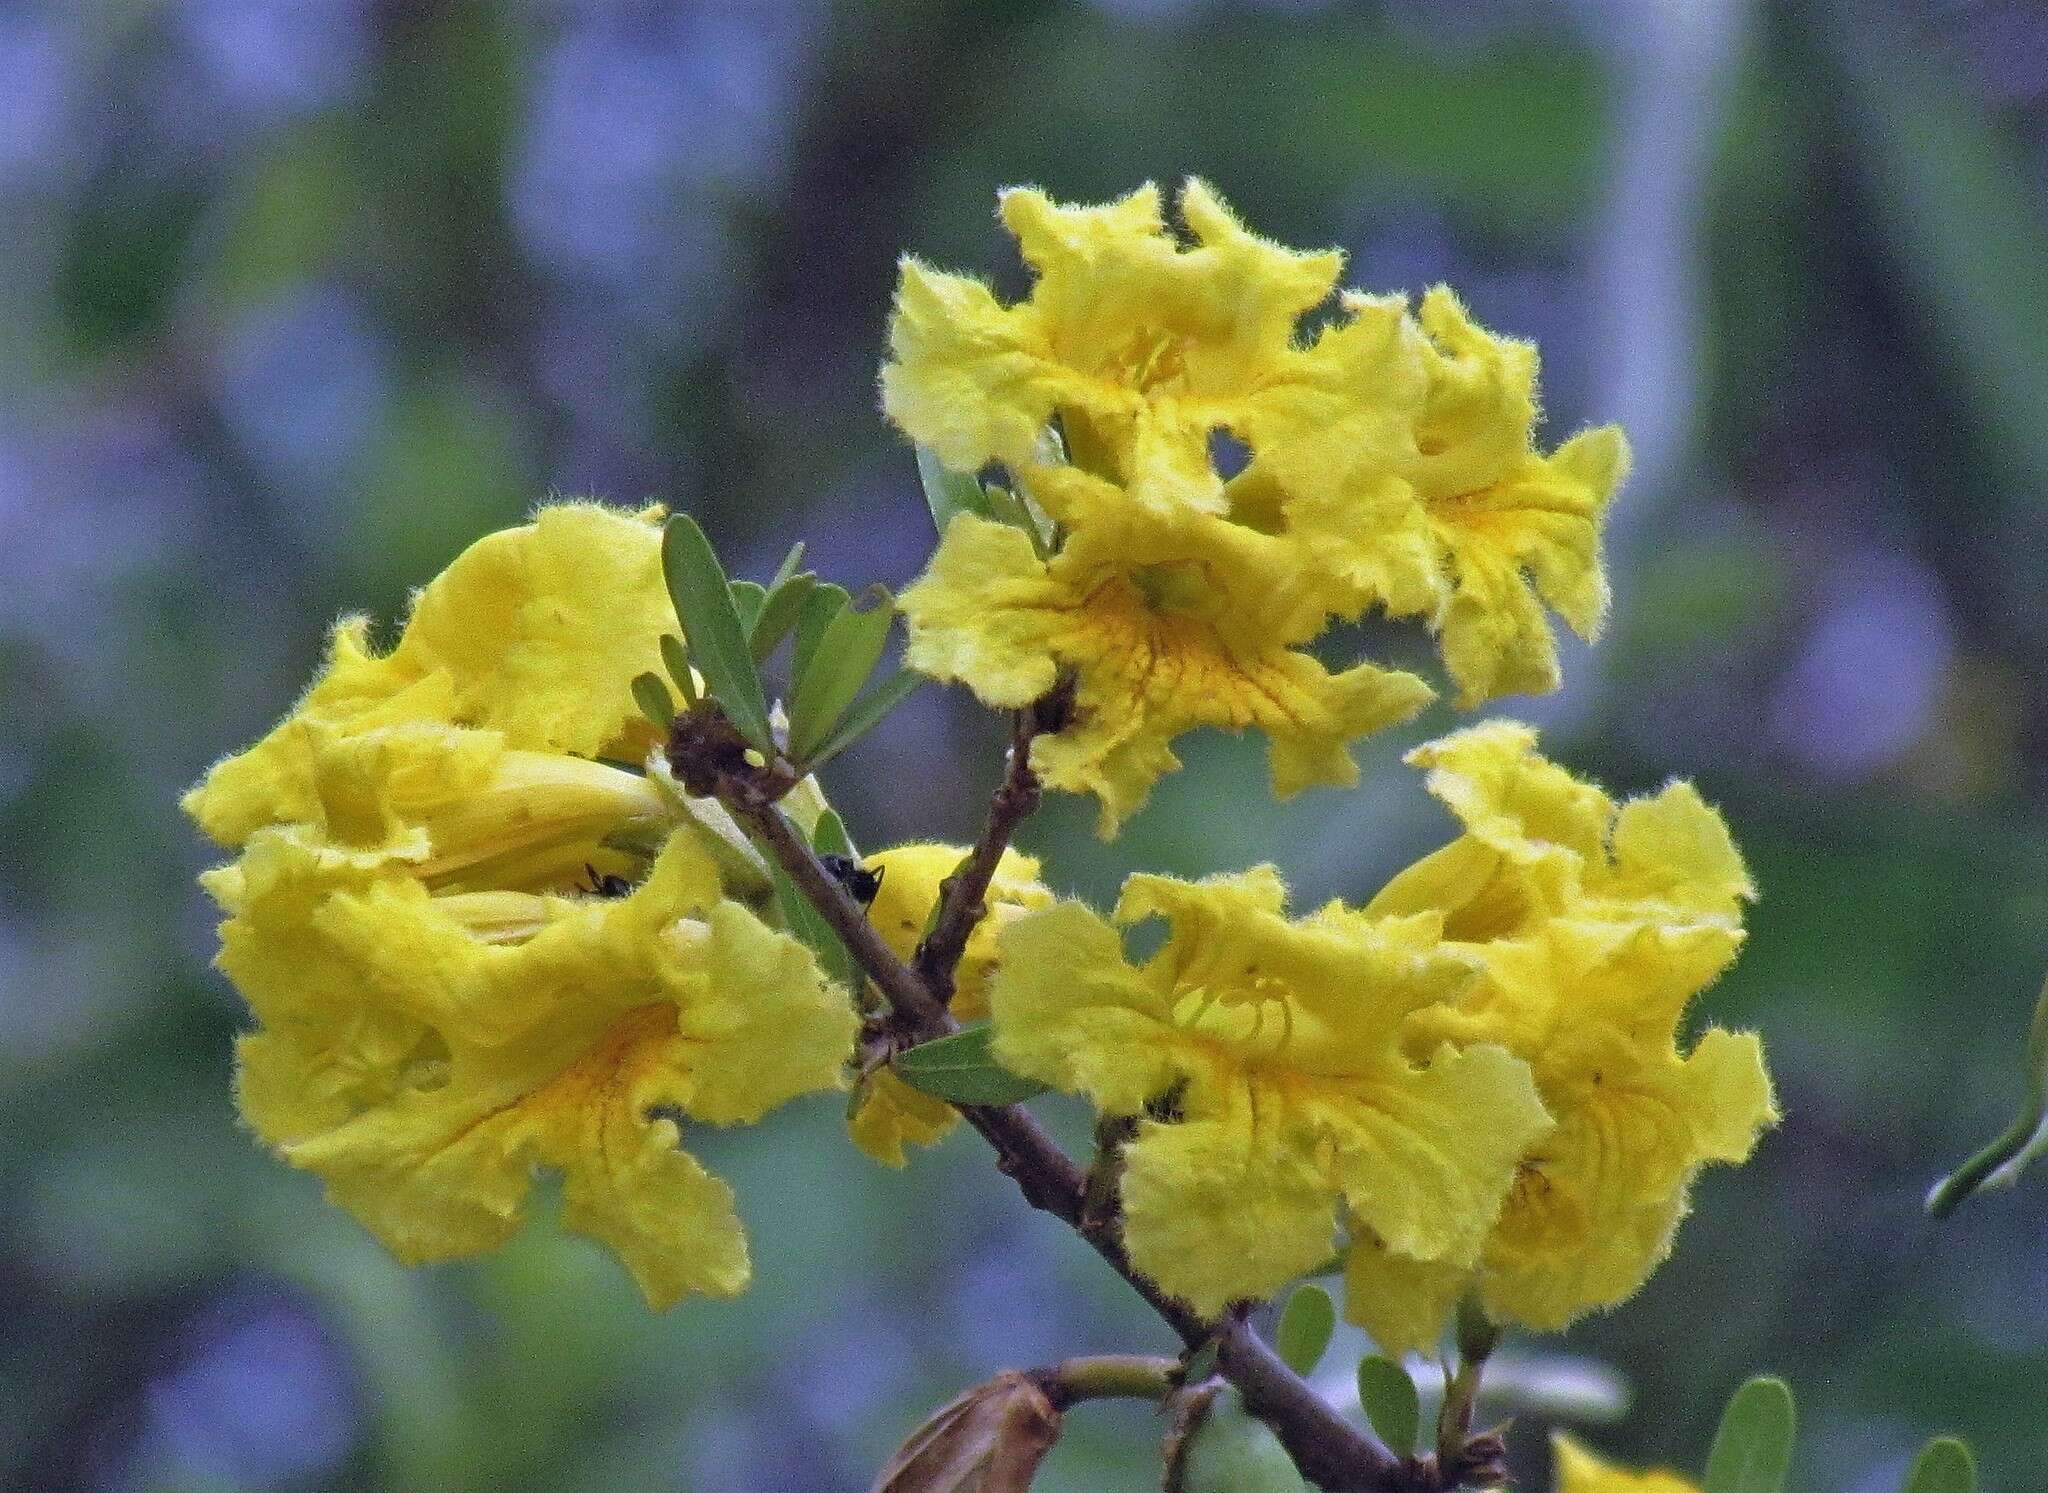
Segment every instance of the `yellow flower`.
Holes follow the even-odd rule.
[[[659,662],[658,636],[673,626],[652,518],[569,504],[474,545],[416,597],[405,632],[388,655],[371,651],[361,619],[338,627],[328,668],[291,715],[253,748],[216,766],[185,803],[207,831],[242,854],[202,879],[225,911],[220,964],[245,995],[259,1025],[239,1043],[239,1101],[253,1129],[410,1263],[492,1249],[517,1228],[536,1163],[562,1173],[567,1223],[612,1245],[658,1307],[692,1291],[729,1293],[746,1282],[746,1252],[728,1189],[677,1146],[682,1122],[746,1123],[798,1092],[840,1086],[856,1016],[805,949],[727,897],[714,856],[715,830],[667,784],[632,767],[655,741],[631,702],[630,677]]]
[[[318,821],[322,812],[310,759],[314,740],[423,721],[493,730],[509,749],[639,763],[655,743],[655,732],[634,706],[629,683],[640,672],[661,669],[658,638],[677,626],[661,573],[659,511],[630,515],[589,503],[543,507],[531,524],[495,533],[471,546],[415,597],[406,629],[391,653],[379,655],[370,647],[368,618],[346,618],[333,629],[327,666],[287,719],[256,745],[219,763],[184,799],[185,808],[216,841],[233,847],[266,824]]]
[[[1697,1483],[1668,1471],[1638,1472],[1624,1469],[1597,1456],[1571,1437],[1562,1433],[1554,1433],[1552,1439],[1557,1493],[1700,1493]]]
[[[882,877],[868,916],[892,951],[907,961],[914,955],[945,881],[969,853],[967,847],[917,842],[881,851],[867,858],[866,867]],[[956,971],[950,1009],[955,1016],[971,1021],[988,1015],[988,986],[998,961],[998,937],[1003,929],[1032,909],[1052,905],[1054,897],[1040,882],[1037,859],[1010,848],[1000,858],[986,898],[987,910],[971,935]],[[944,1137],[958,1120],[952,1105],[910,1087],[887,1068],[880,1068],[861,1081],[849,1114],[849,1132],[857,1147],[874,1159],[895,1168],[905,1165],[905,1143],[929,1145]]]
[[[1470,960],[1439,945],[1437,917],[1366,919],[1335,906],[1290,923],[1279,876],[1269,867],[1191,884],[1154,876],[1132,876],[1115,911],[1119,924],[1162,915],[1171,929],[1161,950],[1138,968],[1127,962],[1117,930],[1083,905],[1065,902],[1020,918],[1004,933],[992,994],[996,1057],[1015,1072],[1089,1097],[1104,1115],[1142,1117],[1124,1156],[1126,1241],[1135,1265],[1199,1311],[1213,1314],[1235,1299],[1263,1297],[1331,1255],[1337,1207],[1405,1257],[1470,1265],[1510,1183],[1516,1162],[1549,1126],[1525,1065],[1496,1046],[1444,1047],[1417,1062],[1401,1050],[1403,1017],[1457,997],[1473,978]]]
[[[905,260],[882,383],[885,410],[898,425],[956,470],[974,472],[995,461],[1022,475],[1055,459],[1045,433],[1055,416],[1073,461],[1160,512],[1190,509],[1222,514],[1230,503],[1208,451],[1211,432],[1226,428],[1254,451],[1285,444],[1298,461],[1366,441],[1397,445],[1421,391],[1421,369],[1413,349],[1359,335],[1298,348],[1295,327],[1335,286],[1341,254],[1292,252],[1246,231],[1206,183],[1191,178],[1181,191],[1180,210],[1194,244],[1183,248],[1164,223],[1159,192],[1149,184],[1114,204],[1066,208],[1029,189],[1003,193],[1000,212],[1037,279],[1029,300],[1005,308],[982,283]]]
[[[1441,285],[1425,295],[1419,311],[1429,388],[1415,432],[1416,452],[1402,470],[1435,546],[1445,600],[1432,619],[1464,709],[1504,693],[1552,691],[1560,680],[1555,641],[1545,614],[1546,602],[1583,638],[1596,640],[1610,600],[1601,554],[1601,527],[1606,509],[1626,474],[1630,455],[1622,431],[1612,426],[1582,432],[1547,457],[1534,450],[1537,361],[1534,345],[1494,336],[1473,323],[1452,292]],[[1389,600],[1395,610],[1408,610],[1406,589]]]
[[[1418,1265],[1366,1242],[1349,1257],[1350,1310],[1392,1352],[1430,1347],[1459,1296],[1473,1286],[1492,1318],[1548,1331],[1633,1295],[1667,1253],[1701,1165],[1745,1160],[1776,1112],[1758,1038],[1710,1028],[1684,1053],[1677,1034],[1689,1003],[1733,960],[1741,944],[1740,905],[1751,885],[1720,817],[1685,783],[1621,806],[1537,755],[1533,731],[1493,722],[1418,749],[1411,757],[1466,828],[1462,838],[1396,878],[1366,909],[1366,916],[1442,916],[1447,938],[1481,962],[1485,974],[1455,1007],[1420,1011],[1408,1022],[1411,1051],[1432,1051],[1445,1042],[1500,1044],[1527,1062],[1557,1127],[1529,1148],[1475,1273]]]
[[[688,836],[672,837],[642,884],[623,897],[507,891],[431,892],[413,873],[419,847],[341,852],[295,825],[257,831],[240,862],[207,878],[226,911],[221,962],[263,1024],[238,1044],[242,1113],[286,1161],[322,1176],[329,1194],[408,1264],[487,1252],[517,1230],[537,1162],[562,1173],[566,1223],[616,1249],[657,1309],[691,1292],[733,1294],[747,1283],[747,1252],[729,1189],[678,1145],[682,1122],[747,1123],[796,1094],[839,1085],[855,1021],[844,994],[825,980],[808,951],[722,895],[713,862]]]
[[[1179,765],[1170,740],[1194,726],[1256,727],[1268,735],[1274,789],[1283,797],[1311,784],[1350,784],[1358,777],[1347,743],[1415,714],[1431,694],[1415,676],[1363,663],[1333,675],[1302,647],[1322,631],[1327,613],[1284,541],[1206,514],[1163,519],[1124,502],[1110,485],[1070,469],[1058,474],[1072,533],[1058,554],[1042,560],[1021,531],[965,515],[953,520],[927,572],[900,600],[909,628],[908,661],[934,678],[965,681],[986,704],[1017,708],[1046,693],[1065,672],[1075,677],[1075,717],[1065,729],[1034,741],[1032,764],[1051,788],[1097,795],[1104,838],[1141,805],[1158,777]]]

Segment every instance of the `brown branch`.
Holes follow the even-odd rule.
[[[1306,1476],[1331,1493],[1439,1493],[1442,1483],[1417,1481],[1418,1465],[1401,1463],[1327,1404],[1234,1314],[1212,1323],[1168,1295],[1130,1263],[1118,1229],[1083,1229],[1087,1176],[1032,1116],[1019,1107],[958,1106],[960,1114],[997,1153],[999,1169],[1015,1181],[1028,1202],[1065,1222],[1145,1300],[1191,1351],[1215,1343],[1218,1369],[1240,1393],[1248,1410],[1268,1423]],[[944,1004],[913,968],[890,951],[861,908],[824,866],[776,803],[783,785],[774,763],[763,769],[705,749],[693,712],[676,718],[669,753],[679,778],[691,792],[709,791],[772,854],[888,1000],[909,1038],[922,1041],[958,1030]]]
[[[931,930],[915,951],[912,967],[928,989],[943,1002],[951,999],[957,967],[973,932],[987,912],[986,895],[1017,827],[1039,807],[1042,785],[1030,765],[1031,745],[1039,733],[1059,730],[1071,712],[1072,686],[1061,685],[1030,706],[1013,713],[1011,745],[1004,778],[992,797],[984,829],[970,853],[941,886],[938,912]]]

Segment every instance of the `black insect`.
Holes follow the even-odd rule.
[[[609,873],[601,873],[593,866],[587,863],[584,868],[589,881],[579,889],[591,895],[609,899],[623,897],[632,891],[632,883],[624,877]]]
[[[882,884],[884,871],[870,870],[854,858],[836,854],[827,854],[820,857],[823,866],[849,895],[864,908],[873,904]]]

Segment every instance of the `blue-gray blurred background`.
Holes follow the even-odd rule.
[[[1022,181],[1083,201],[1200,172],[1274,237],[1345,247],[1365,289],[1458,285],[1486,321],[1543,345],[1551,432],[1620,419],[1639,453],[1614,536],[1617,624],[1559,697],[1503,705],[1546,724],[1554,751],[1626,791],[1691,774],[1726,808],[1764,886],[1751,947],[1709,1014],[1765,1030],[1789,1117],[1747,1170],[1708,1175],[1675,1257],[1634,1303],[1550,1346],[1612,1365],[1634,1394],[1628,1418],[1588,1434],[1610,1452],[1697,1468],[1721,1398],[1752,1369],[1786,1373],[1805,1408],[1800,1488],[1889,1493],[1918,1437],[1955,1428],[1981,1447],[1991,1489],[2035,1489],[2048,1443],[2048,1177],[1933,1229],[1918,1212],[1930,1178],[2000,1123],[2019,1090],[2019,1036],[2048,946],[2048,8],[2021,0],[1280,3],[776,0],[726,4],[304,0],[56,0],[0,8],[0,1453],[10,1489],[858,1489],[919,1413],[980,1375],[1085,1349],[1164,1348],[1162,1332],[1083,1250],[1026,1211],[967,1136],[888,1174],[848,1150],[831,1097],[692,1144],[739,1188],[759,1267],[747,1297],[651,1317],[609,1258],[541,1223],[498,1258],[409,1273],[237,1130],[227,1095],[236,997],[210,969],[211,914],[190,880],[210,856],[173,807],[179,789],[289,705],[337,611],[397,612],[410,586],[550,492],[668,500],[700,515],[741,573],[763,573],[796,535],[835,579],[902,583],[931,543],[908,451],[878,420],[872,384],[898,252],[1020,283],[992,193]],[[1026,833],[1059,887],[1101,895],[1131,866],[1195,872],[1277,859],[1305,897],[1360,895],[1447,828],[1395,754],[1460,720],[1445,707],[1367,752],[1367,786],[1271,806],[1256,743],[1204,739],[1117,845],[1095,844],[1082,806],[1061,803]],[[931,689],[833,774],[862,841],[971,833],[997,761],[994,723]],[[1040,1483],[1058,1493],[1156,1487],[1156,1423],[1139,1410],[1087,1408]],[[1540,1414],[1523,1416],[1524,1479],[1544,1488]]]

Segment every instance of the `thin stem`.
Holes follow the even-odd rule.
[[[949,1013],[914,972],[889,949],[863,909],[833,877],[787,817],[774,803],[746,791],[746,785],[719,784],[718,797],[735,819],[756,836],[838,936],[865,973],[878,986],[896,1014],[923,1041],[958,1030]]]
[[[1064,1410],[1072,1404],[1091,1399],[1124,1398],[1163,1402],[1180,1388],[1178,1359],[1153,1355],[1119,1354],[1075,1357],[1031,1372],[1030,1376],[1041,1386],[1056,1409]]]
[[[1056,728],[1070,708],[1070,691],[1056,690],[1012,716],[1012,739],[1004,778],[993,795],[983,831],[967,857],[942,885],[938,912],[931,931],[916,950],[912,966],[925,985],[941,1001],[950,1001],[957,967],[972,933],[986,913],[986,894],[1017,827],[1036,810],[1041,800],[1041,783],[1030,765],[1032,743],[1041,731]]]
[[[1475,1299],[1469,1297],[1459,1305],[1456,1327],[1458,1362],[1455,1374],[1447,1377],[1445,1397],[1439,1413],[1436,1461],[1452,1488],[1471,1480],[1482,1486],[1497,1486],[1495,1463],[1500,1455],[1492,1437],[1473,1438],[1472,1423],[1486,1364],[1501,1341],[1501,1331]]]

